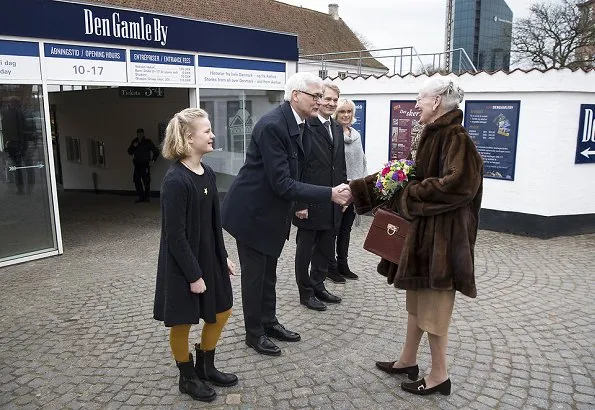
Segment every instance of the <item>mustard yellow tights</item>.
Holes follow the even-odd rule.
[[[189,359],[189,348],[188,344],[191,324],[172,326],[170,329],[170,345],[174,359],[178,362],[187,362]],[[220,337],[222,330],[231,314],[231,308],[229,310],[216,314],[216,323],[204,323],[202,331],[200,348],[206,351],[214,350]]]

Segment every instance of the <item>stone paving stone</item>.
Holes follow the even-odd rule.
[[[477,299],[457,295],[449,337],[448,362],[453,389],[451,396],[416,397],[402,391],[399,386],[404,377],[385,374],[375,368],[374,360],[396,360],[405,337],[404,292],[386,285],[386,279],[376,273],[377,257],[361,249],[371,218],[363,216],[361,225],[353,228],[349,265],[361,278],[341,285],[328,282],[327,289],[344,297],[342,304],[330,306],[326,312],[312,312],[300,305],[294,276],[295,230],[278,261],[277,308],[280,322],[303,335],[300,343],[278,342],[284,354],[275,358],[260,356],[245,346],[239,276],[232,278],[235,306],[217,349],[217,367],[238,374],[241,382],[233,388],[216,388],[219,397],[213,403],[198,403],[177,391],[178,372],[169,350],[167,329],[151,318],[160,226],[159,203],[132,205],[127,197],[64,194],[60,201],[65,253],[58,257],[39,260],[0,269],[0,327],[0,408],[164,409],[218,408],[231,409],[509,409],[595,409],[595,356],[592,342],[595,338],[595,307],[591,301],[595,288],[588,249],[595,248],[595,234],[546,240],[480,231],[476,249]],[[425,336],[420,346],[418,361],[423,375],[430,371],[430,352]],[[224,234],[230,258],[239,265],[234,240]],[[192,327],[192,342],[200,340],[200,326]]]

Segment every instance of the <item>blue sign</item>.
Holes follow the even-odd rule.
[[[203,56],[198,56],[198,63],[199,67],[204,67],[221,68],[241,70],[251,70],[262,71],[279,72],[284,73],[286,68],[285,63],[262,61],[257,61],[241,59],[219,57]]]
[[[484,161],[484,177],[513,181],[515,172],[516,152],[520,106],[520,101],[467,101],[465,105],[465,117],[464,124],[470,136],[474,141],[480,154]]]
[[[580,109],[579,126],[577,140],[577,145],[575,159],[575,164],[588,163],[595,163],[595,104],[582,104]]]
[[[366,116],[366,100],[354,100],[355,108],[355,116],[356,122],[351,126],[355,129],[360,133],[361,137],[362,146],[365,153]]]
[[[116,61],[126,62],[126,53],[124,49],[118,49],[94,47],[59,44],[44,44],[44,51],[45,57],[56,58],[78,59],[91,60]]]
[[[131,50],[130,53],[130,58],[131,62],[136,63],[160,64],[175,65],[194,66],[195,59],[193,55],[181,54],[154,52]]]
[[[297,36],[216,23],[107,7],[94,6],[63,1],[43,0],[3,1],[0,17],[0,35],[92,43],[112,44],[128,46],[223,54],[293,61],[298,61],[298,49]]]
[[[38,43],[25,42],[17,41],[10,41],[0,40],[0,55],[22,56],[35,57],[39,57],[39,48]]]

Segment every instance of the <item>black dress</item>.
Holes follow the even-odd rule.
[[[220,219],[218,194],[216,188],[215,174],[210,167],[203,165],[205,172],[203,176],[195,174],[179,162],[175,162],[168,170],[162,182],[161,191],[161,235],[154,304],[154,319],[166,322],[166,326],[198,323],[200,319],[213,324],[216,320],[216,314],[230,309],[233,304],[233,296],[227,266],[227,253],[224,244]],[[201,294],[190,293],[190,284],[202,277],[208,290]]]
[[[213,299],[210,295],[224,295],[226,291],[225,283],[230,281],[229,275],[226,266],[223,271],[217,256],[215,239],[216,237],[215,227],[213,223],[214,214],[212,211],[215,205],[215,198],[218,195],[215,187],[211,186],[208,176],[206,171],[202,176],[188,170],[191,175],[192,181],[199,195],[200,201],[200,228],[198,262],[203,272],[203,278],[208,291],[200,296],[200,312],[212,311],[214,303],[216,313],[223,312],[231,308],[225,298],[218,298]],[[202,320],[206,318],[201,315]],[[204,305],[209,303],[211,306]]]

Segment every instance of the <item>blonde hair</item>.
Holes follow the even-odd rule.
[[[204,118],[208,119],[208,114],[205,110],[198,108],[187,108],[175,114],[169,122],[167,126],[164,140],[161,148],[163,157],[170,160],[175,160],[187,157],[190,153],[190,148],[188,142],[188,137],[193,131],[193,122],[199,119]]]
[[[352,114],[351,125],[353,125],[356,121],[355,115],[356,109],[355,103],[351,100],[344,98],[340,98],[337,104],[337,108],[334,114],[332,115],[333,119],[337,120],[338,113],[340,109],[344,106],[347,106],[352,109]]]

